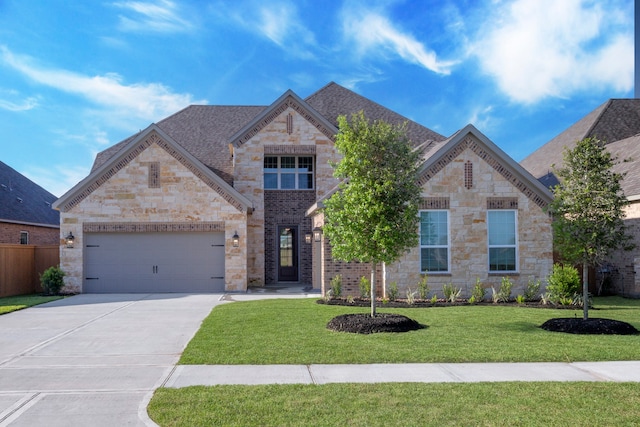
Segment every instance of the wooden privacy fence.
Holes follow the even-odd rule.
[[[0,244],[0,297],[37,293],[42,292],[39,277],[40,274],[50,267],[59,265],[59,245],[45,246],[25,245]]]

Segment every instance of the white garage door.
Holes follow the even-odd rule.
[[[92,293],[133,293],[156,292],[219,292],[224,291],[225,256],[224,233],[216,232],[177,232],[151,233],[85,233],[84,238],[84,271],[83,292]]]

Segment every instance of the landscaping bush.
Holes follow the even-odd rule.
[[[46,270],[40,275],[40,279],[41,285],[45,294],[50,295],[56,295],[60,293],[60,291],[64,285],[64,281],[63,278],[66,274],[57,266],[52,266]]]
[[[421,300],[426,300],[428,296],[429,291],[428,282],[428,278],[427,274],[423,274],[417,286],[418,295]]]
[[[342,285],[342,277],[339,273],[331,279],[331,286],[333,297],[337,298],[341,297]]]
[[[485,293],[486,291],[481,282],[479,278],[477,278],[474,286],[472,290],[472,294],[469,300],[469,303],[472,304],[483,302],[485,297]]]
[[[389,287],[388,296],[390,301],[396,301],[398,297],[399,293],[397,282],[394,281],[390,283]]]
[[[364,276],[360,277],[359,286],[360,294],[361,298],[369,298],[371,294],[371,284],[369,280]]]
[[[554,264],[551,275],[548,278],[547,292],[549,293],[549,300],[554,303],[561,303],[569,301],[573,301],[575,295],[580,292],[581,285],[579,273],[575,267],[564,265]]]
[[[527,301],[531,301],[536,300],[541,286],[541,284],[540,280],[535,280],[531,278],[528,283],[526,289],[524,293],[524,300]]]

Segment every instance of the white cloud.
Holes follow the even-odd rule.
[[[13,54],[8,48],[0,45],[0,58],[3,62],[37,83],[57,89],[64,92],[77,95],[109,111],[119,117],[138,118],[147,121],[153,121],[175,112],[193,103],[207,103],[203,100],[194,101],[191,95],[175,93],[168,87],[160,83],[146,83],[124,84],[121,77],[116,74],[107,74],[100,76],[88,76],[61,69],[48,68],[34,65],[32,60],[27,57]]]
[[[72,164],[64,165],[52,165],[46,168],[40,167],[30,167],[21,173],[40,186],[56,196],[60,197],[89,174],[91,168],[79,166]]]
[[[486,131],[491,128],[491,124],[494,120],[491,114],[493,111],[493,106],[489,105],[489,106],[476,107],[472,110],[471,115],[466,122],[473,124],[477,128],[482,129]]]
[[[633,13],[624,14],[624,8],[634,10],[622,1],[612,0],[604,3],[586,0],[517,0],[510,2],[497,2],[492,5],[493,14],[487,14],[486,24],[477,33],[476,41],[471,48],[472,52],[478,59],[484,72],[493,77],[502,91],[514,101],[524,103],[533,103],[549,97],[566,97],[578,91],[611,89],[619,93],[630,90],[633,86]]]
[[[30,110],[38,106],[38,101],[36,97],[28,97],[24,99],[16,102],[4,99],[0,99],[0,109],[11,111],[15,112],[26,111]]]
[[[257,1],[226,3],[221,1],[210,6],[211,11],[224,23],[231,23],[247,31],[252,32],[271,41],[289,54],[302,59],[311,59],[315,58],[314,52],[318,47],[314,33],[302,24],[303,20],[300,16],[296,3],[286,0],[274,0],[266,3],[259,0]]]
[[[111,5],[132,13],[132,16],[119,15],[120,22],[119,25],[120,30],[128,32],[152,32],[165,33],[184,32],[192,30],[194,25],[185,18],[181,17],[177,6],[173,1],[167,0],[159,0],[155,2],[151,1],[125,1],[115,2]]]
[[[386,55],[391,54],[396,55],[408,62],[413,63],[439,74],[449,75],[451,67],[456,63],[448,61],[441,61],[433,50],[429,49],[412,35],[408,34],[397,28],[383,15],[373,11],[369,11],[364,7],[344,9],[342,17],[343,30],[347,39],[354,42],[356,50],[362,55]]]

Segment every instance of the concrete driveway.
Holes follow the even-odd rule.
[[[171,373],[183,350],[213,307],[222,303],[220,294],[82,294],[65,299],[0,316],[0,426],[132,426],[155,425],[147,416],[146,407],[155,389],[163,384]]]

